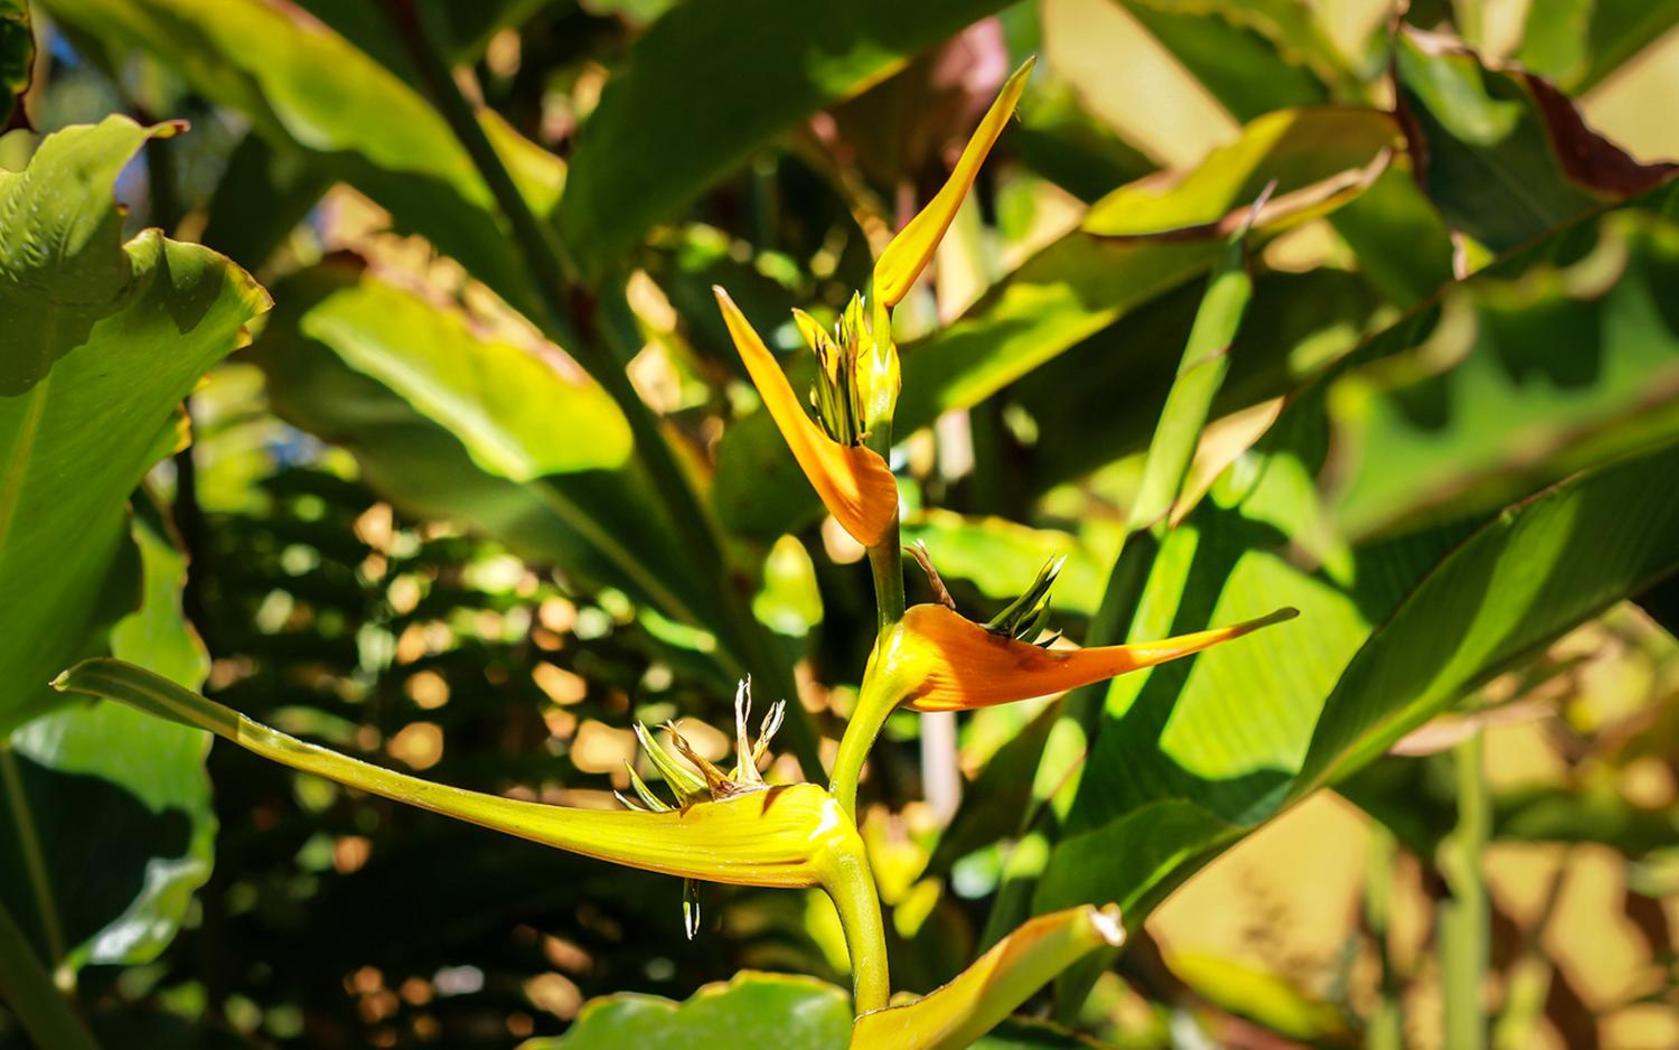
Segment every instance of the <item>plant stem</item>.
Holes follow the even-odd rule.
[[[1444,1005],[1444,1045],[1461,1050],[1483,1050],[1487,1041],[1482,995],[1488,964],[1490,912],[1481,866],[1490,824],[1490,805],[1482,765],[1482,735],[1479,729],[1454,749],[1458,803],[1458,822],[1440,849],[1439,866],[1450,896],[1439,904],[1438,920]]]
[[[889,1000],[889,982],[887,954],[881,908],[872,873],[858,837],[856,853],[835,852],[830,859],[831,869],[823,885],[838,912],[845,935],[852,968],[855,1013],[860,1014],[884,1008]]]
[[[774,651],[731,572],[715,522],[703,505],[660,429],[660,423],[636,391],[621,363],[596,339],[587,339],[571,322],[573,307],[593,303],[576,278],[576,266],[553,231],[537,218],[494,149],[432,39],[424,8],[413,0],[388,0],[388,12],[441,112],[479,171],[511,228],[512,237],[532,273],[542,328],[595,378],[624,412],[640,457],[676,536],[689,543],[695,563],[713,570],[725,621],[719,637],[744,665],[767,677],[773,690],[790,700],[786,729],[806,778],[817,782],[823,775],[816,730],[810,715],[798,701],[797,687],[786,661]]]
[[[26,937],[11,915],[0,904],[0,995],[23,1029],[37,1046],[65,1050],[98,1050],[96,1043],[68,1001],[54,985],[52,978],[31,951]]]

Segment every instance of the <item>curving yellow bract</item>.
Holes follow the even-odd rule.
[[[829,437],[807,413],[771,353],[725,290],[714,286],[714,292],[733,341],[766,408],[803,471],[830,512],[859,543],[872,548],[885,537],[898,511],[897,485],[883,457],[867,447],[843,445]]]
[[[858,1003],[883,1007],[888,989],[880,909],[863,842],[852,822],[829,792],[813,784],[778,786],[663,811],[582,809],[514,799],[439,784],[383,768],[289,736],[144,669],[109,657],[82,661],[54,681],[54,688],[116,700],[157,716],[207,730],[265,758],[370,793],[563,850],[640,869],[713,882],[762,887],[823,888],[836,904],[854,960],[855,995]]]
[[[886,307],[892,307],[901,301],[931,259],[977,176],[981,166],[1013,114],[1036,60],[1029,58],[1009,77],[966,145],[947,181],[929,203],[897,233],[876,262],[874,273],[874,296]]]
[[[1125,937],[1118,906],[1110,904],[1103,908],[1085,905],[1033,918],[1009,934],[951,981],[914,1002],[860,1015],[854,1022],[851,1050],[961,1050],[989,1031],[1062,970],[1098,948],[1119,946]]]

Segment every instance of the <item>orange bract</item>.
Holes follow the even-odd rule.
[[[734,343],[765,406],[801,468],[830,512],[859,543],[873,547],[883,539],[898,512],[897,486],[884,459],[870,448],[847,446],[833,440],[807,414],[777,362],[726,291],[719,287],[713,289]]]
[[[1295,610],[1286,608],[1247,622],[1153,642],[1054,651],[996,634],[941,605],[918,605],[908,610],[903,621],[906,645],[914,648],[905,665],[917,668],[903,703],[919,711],[963,710],[1061,692],[1189,655],[1297,615]]]

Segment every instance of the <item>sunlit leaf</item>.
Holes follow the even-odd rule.
[[[268,307],[267,295],[244,273],[205,248],[168,241],[153,229],[124,244],[110,189],[125,163],[150,135],[166,133],[114,116],[96,127],[75,127],[47,138],[24,173],[0,173],[0,214],[23,218],[0,225],[0,311],[8,320],[7,340],[0,363],[0,586],[8,595],[5,631],[0,632],[0,679],[12,683],[0,705],[0,730],[8,730],[53,703],[45,683],[137,603],[137,575],[124,504],[146,470],[178,443],[176,407],[203,371],[246,339],[244,326]]]

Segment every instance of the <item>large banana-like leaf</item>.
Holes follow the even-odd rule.
[[[1679,565],[1679,496],[1650,481],[1679,469],[1671,411],[1658,415],[1667,425],[1634,425],[1612,443],[1580,443],[1580,456],[1548,464],[1593,467],[1487,521],[1481,501],[1453,511],[1450,523],[1360,543],[1342,527],[1364,528],[1344,497],[1366,476],[1405,470],[1423,492],[1464,453],[1456,438],[1459,417],[1474,417],[1478,440],[1510,449],[1533,425],[1515,395],[1515,377],[1538,383],[1530,357],[1568,361],[1607,344],[1538,340],[1531,334],[1518,341],[1471,341],[1427,370],[1406,371],[1407,355],[1377,340],[1294,403],[1253,453],[1238,460],[1189,519],[1164,540],[1131,630],[1143,636],[1182,623],[1234,618],[1281,601],[1300,607],[1301,618],[1274,630],[1271,645],[1207,654],[1195,662],[1118,680],[1109,690],[1098,735],[1037,894],[1038,908],[1057,907],[1076,899],[1119,899],[1132,919],[1205,860],[1312,787],[1353,771],[1395,739],[1521,656]],[[1622,345],[1604,358],[1641,375],[1652,390],[1671,365],[1673,338],[1665,313],[1637,303],[1673,246],[1664,211],[1672,191],[1665,191],[1464,285],[1462,310],[1475,322],[1509,299],[1508,280],[1535,294],[1569,272],[1552,265],[1554,251],[1576,259],[1595,225],[1600,245],[1618,237],[1617,273],[1631,273],[1624,295],[1559,297],[1544,332],[1616,333]],[[1380,436],[1411,459],[1366,460],[1359,427],[1408,415],[1410,425],[1438,441],[1403,440],[1404,428]],[[1398,345],[1417,345],[1429,322],[1445,326],[1451,308],[1410,319]],[[1641,250],[1655,258],[1641,278],[1628,261]],[[1652,450],[1605,463],[1605,459],[1640,444]]]
[[[176,407],[203,371],[246,339],[244,326],[268,307],[267,296],[246,274],[203,247],[172,242],[149,230],[123,245],[120,217],[111,196],[116,175],[149,136],[169,133],[169,126],[147,129],[119,116],[92,127],[73,127],[46,139],[25,172],[0,172],[0,316],[6,317],[6,340],[0,358],[0,589],[8,596],[0,645],[0,680],[8,684],[0,706],[0,732],[9,730],[54,703],[46,682],[138,602],[136,562],[129,538],[124,504],[146,470],[180,441]]]
[[[440,114],[407,82],[298,6],[276,0],[48,0],[42,6],[69,25],[121,50],[137,47],[152,53],[208,98],[244,113],[277,150],[298,151],[334,178],[350,183],[389,210],[397,227],[423,235],[518,308],[530,310],[534,288],[503,225],[490,192]],[[539,216],[553,212],[564,176],[563,164],[485,110],[483,126],[517,184]]]
[[[560,213],[562,230],[586,263],[599,264],[627,253],[653,224],[672,219],[711,183],[745,161],[751,152],[799,121],[887,77],[914,55],[1005,5],[999,0],[931,0],[909,5],[887,0],[858,0],[842,4],[791,4],[778,0],[713,0],[677,7],[656,22],[615,68],[597,107],[581,131]]]
[[[1248,126],[1239,140],[1190,171],[1150,177],[1117,190],[1092,206],[1082,227],[1044,248],[991,290],[954,325],[903,349],[903,392],[895,416],[895,428],[904,433],[932,422],[941,411],[972,406],[1150,301],[1204,274],[1222,253],[1225,238],[1274,178],[1275,193],[1254,224],[1261,233],[1274,232],[1328,213],[1356,197],[1384,169],[1400,139],[1389,115],[1355,106],[1274,112]],[[752,418],[733,426],[722,444],[714,499],[723,519],[743,531],[774,536],[814,512],[814,501],[768,420]]]

